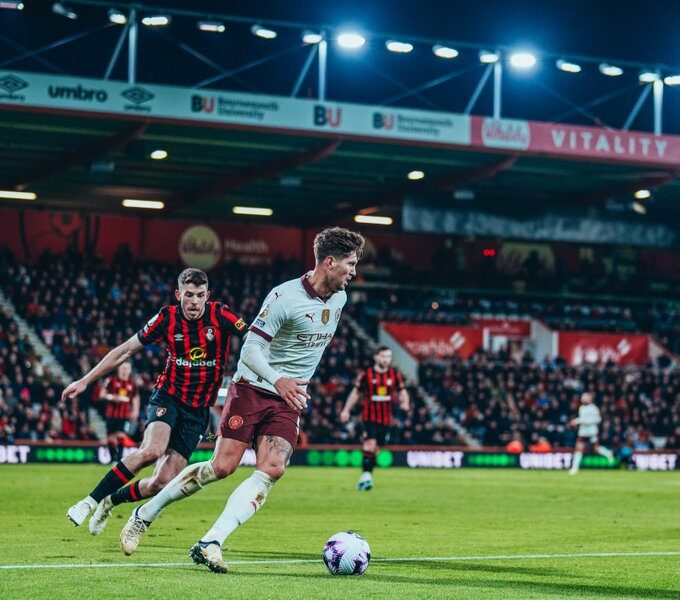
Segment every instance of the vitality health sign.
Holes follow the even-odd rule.
[[[624,131],[620,130],[532,121],[473,117],[471,129],[471,145],[502,151],[512,151],[555,158],[574,158],[638,164],[677,165],[680,161],[680,136],[666,135],[655,135],[649,132]]]

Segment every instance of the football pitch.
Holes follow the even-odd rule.
[[[118,535],[133,505],[118,507],[101,537],[90,537],[86,525],[76,530],[64,516],[68,507],[87,493],[105,472],[104,467],[64,465],[0,466],[0,599],[27,598],[201,598],[499,598],[680,598],[680,474],[666,473],[584,471],[574,478],[563,472],[470,469],[454,471],[390,469],[376,471],[376,487],[371,492],[356,492],[357,470],[293,466],[273,490],[261,511],[228,539],[231,573],[217,576],[191,563],[186,550],[206,531],[223,508],[229,492],[253,470],[247,468],[166,509],[147,534],[134,556],[127,559],[118,549]],[[321,551],[328,536],[343,530],[357,530],[369,541],[373,561],[362,577],[332,577],[321,561]]]

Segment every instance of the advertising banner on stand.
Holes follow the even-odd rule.
[[[603,364],[609,362],[621,365],[630,364],[643,365],[649,360],[649,339],[646,335],[606,333],[582,331],[559,331],[558,336],[558,355],[572,365],[576,366],[584,364]]]
[[[476,326],[488,330],[489,336],[502,336],[510,338],[528,338],[531,334],[531,321],[527,319],[497,318],[490,317],[473,317],[472,319]]]
[[[481,328],[449,325],[437,325],[389,322],[381,325],[409,354],[418,359],[459,357],[465,359],[484,347],[484,332]]]

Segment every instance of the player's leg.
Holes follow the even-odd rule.
[[[583,454],[585,447],[585,443],[583,439],[579,437],[576,442],[575,449],[572,459],[572,463],[571,468],[569,472],[570,475],[574,475],[578,473]]]
[[[231,494],[224,510],[212,527],[190,551],[191,556],[197,564],[205,564],[212,572],[227,573],[227,565],[222,557],[221,548],[225,540],[238,526],[243,524],[261,508],[276,481],[282,477],[293,450],[293,443],[281,437],[273,435],[262,435],[257,438],[257,457],[256,468],[252,475],[238,486]]]
[[[224,437],[225,427],[221,426],[221,435],[211,461],[194,464],[186,467],[167,484],[163,483],[163,489],[154,499],[135,510],[120,534],[120,547],[124,554],[131,555],[136,549],[143,535],[165,506],[180,499],[190,496],[208,484],[231,474],[237,468],[243,454],[252,439],[253,431],[251,427],[244,427],[242,433],[247,439],[240,440]],[[209,415],[209,408],[199,411],[183,408],[181,421],[173,432],[170,442],[171,447],[185,457],[187,461],[198,444],[207,426]]]
[[[107,433],[107,446],[109,451],[110,459],[110,463],[115,463],[119,461],[118,450],[118,440],[117,436],[115,432]]]
[[[612,451],[599,443],[597,440],[594,445],[594,449],[596,453],[602,456],[606,457],[611,465],[614,461],[614,455]]]
[[[242,417],[240,427],[236,429],[229,426],[232,409],[246,415],[246,409],[236,396],[235,386],[231,385],[218,430],[219,436],[211,460],[194,464],[184,468],[171,482],[162,485],[163,491],[151,501],[140,507],[139,516],[149,523],[153,522],[165,506],[179,499],[191,495],[209,483],[227,477],[236,470],[246,448],[251,445],[254,433],[254,427],[244,426]],[[199,419],[191,412],[187,413],[186,418],[182,424],[182,431],[173,432],[173,437],[170,442],[170,446],[176,449],[188,459],[199,441],[209,418],[208,410]],[[146,497],[146,488],[142,487],[142,497]]]
[[[137,514],[149,524],[155,520],[167,505],[192,495],[210,483],[226,477],[235,471],[248,444],[240,441],[219,437],[211,460],[187,466],[169,482],[162,489],[154,498],[139,508]]]
[[[256,468],[252,475],[238,486],[231,495],[223,512],[209,531],[189,551],[195,563],[205,565],[213,572],[223,573],[227,572],[227,565],[223,559],[221,546],[226,538],[240,525],[246,522],[264,503],[273,485],[283,474],[298,440],[300,416],[298,412],[284,404],[280,399],[274,399],[247,386],[238,386],[242,408],[251,407],[242,420],[236,409],[232,406],[228,420],[223,413],[221,433],[237,437],[243,428],[254,427],[257,435],[257,453]],[[227,434],[230,427],[232,432]]]
[[[372,473],[376,463],[376,459],[379,448],[378,441],[377,424],[368,422],[364,424],[364,439],[362,445],[363,460],[362,461],[362,473],[356,486],[358,490],[367,491],[373,488],[373,480]]]
[[[89,495],[71,507],[67,513],[67,517],[77,526],[81,525],[85,520],[98,506],[105,498],[126,484],[144,467],[154,462],[164,454],[170,440],[171,426],[164,422],[153,422],[147,429],[141,446],[138,450],[130,454],[116,464],[100,481]]]
[[[236,440],[219,438],[212,460],[187,466],[168,483],[162,489],[154,498],[134,511],[120,534],[120,546],[123,553],[129,556],[135,551],[144,535],[152,523],[166,506],[176,501],[189,497],[210,483],[226,477],[235,471],[248,444]]]
[[[149,477],[144,478],[119,489],[101,501],[89,522],[89,530],[92,535],[98,535],[102,533],[115,506],[128,502],[136,502],[156,494],[186,466],[187,461],[184,456],[172,448],[168,448],[163,456],[157,460],[153,474]]]

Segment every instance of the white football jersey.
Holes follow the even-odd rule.
[[[601,416],[598,407],[594,404],[587,405],[581,405],[579,408],[579,422],[578,437],[590,437],[598,435],[598,426],[601,421]]]
[[[308,380],[313,376],[325,349],[333,339],[344,306],[347,300],[347,295],[345,291],[336,292],[324,301],[308,282],[307,275],[288,281],[274,288],[265,299],[258,315],[250,327],[250,331],[271,342],[264,354],[270,366],[286,377]],[[275,393],[274,387],[268,382],[261,379],[239,359],[235,380],[246,379],[254,385]]]

